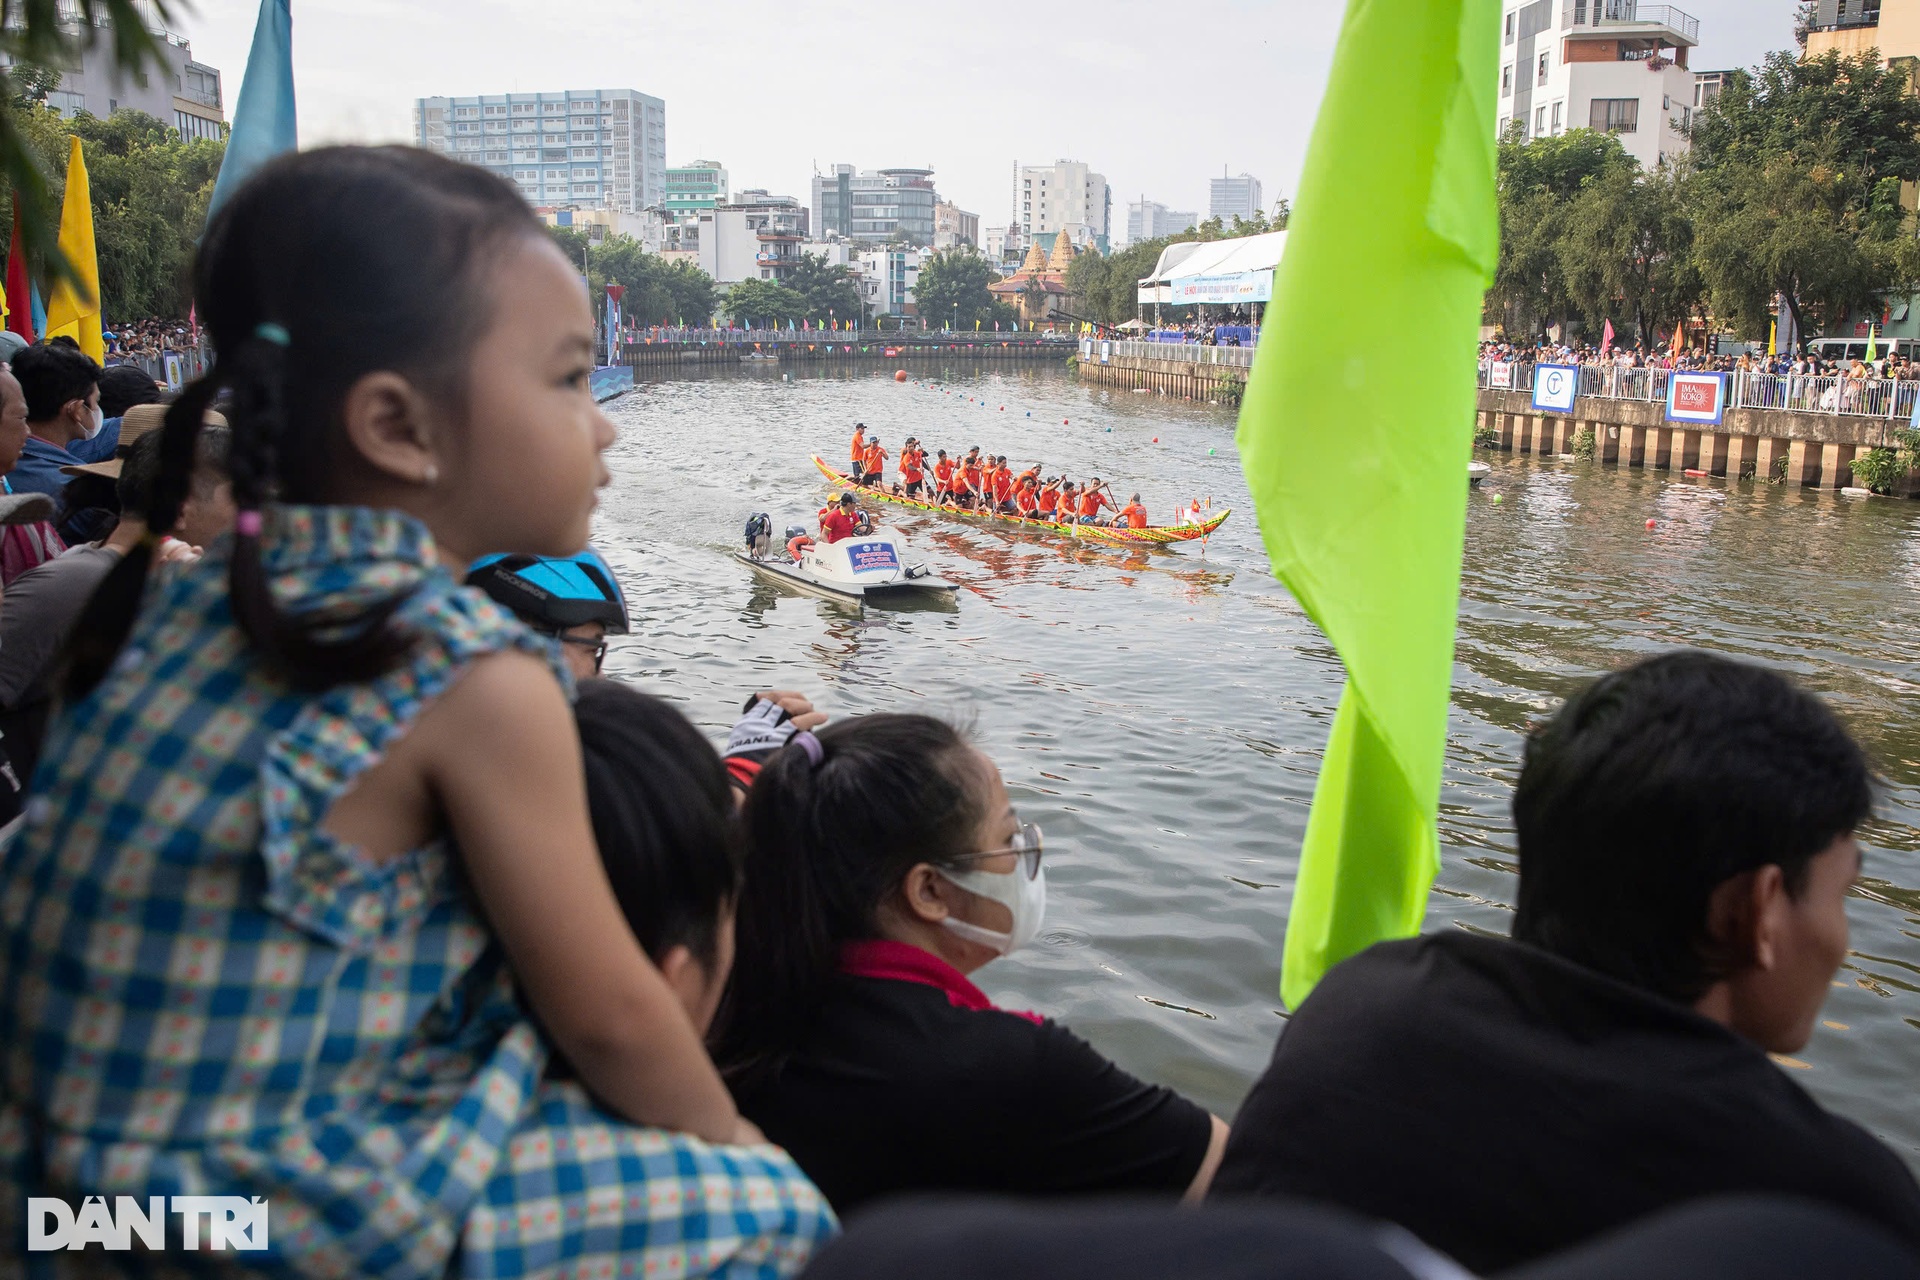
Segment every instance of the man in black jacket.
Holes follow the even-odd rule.
[[[1647,1214],[1715,1193],[1779,1192],[1821,1200],[1874,1220],[1920,1247],[1920,1189],[1899,1157],[1857,1125],[1828,1113],[1766,1057],[1803,1048],[1848,944],[1844,899],[1861,866],[1854,832],[1871,811],[1871,777],[1863,754],[1825,705],[1775,673],[1709,655],[1676,652],[1597,680],[1530,737],[1514,801],[1520,868],[1519,902],[1511,940],[1452,930],[1373,947],[1333,969],[1299,1010],[1236,1121],[1214,1194],[1309,1197],[1398,1223],[1474,1270],[1494,1272],[1567,1247]]]

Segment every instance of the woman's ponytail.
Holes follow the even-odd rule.
[[[187,387],[166,413],[146,536],[124,554],[93,594],[71,633],[61,696],[67,701],[76,701],[92,691],[105,676],[125,644],[139,612],[160,534],[174,526],[190,490],[198,437],[204,417],[223,387],[224,371],[218,366]]]

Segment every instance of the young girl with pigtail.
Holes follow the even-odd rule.
[[[213,218],[196,263],[195,298],[217,358],[168,413],[152,527],[167,529],[186,494],[203,411],[226,396],[237,524],[196,566],[150,579],[150,545],[126,556],[89,606],[22,836],[0,859],[0,1223],[16,1246],[27,1197],[231,1195],[266,1199],[268,1251],[248,1263],[289,1274],[393,1276],[568,1274],[790,1275],[833,1228],[832,1214],[790,1159],[741,1119],[680,1004],[628,931],[595,851],[568,697],[544,642],[458,578],[461,568],[487,552],[567,555],[584,546],[612,430],[590,395],[594,325],[577,277],[514,189],[483,171],[412,148],[327,148],[274,161]]]

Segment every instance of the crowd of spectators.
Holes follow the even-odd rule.
[[[1617,346],[1603,351],[1592,344],[1553,343],[1545,340],[1533,343],[1482,342],[1478,360],[1483,373],[1496,362],[1524,366],[1554,364],[1631,369],[1650,369],[1808,377],[1839,377],[1857,380],[1885,379],[1899,381],[1920,380],[1920,366],[1896,351],[1880,355],[1875,360],[1823,358],[1813,351],[1783,352],[1772,355],[1747,351],[1729,354],[1699,351]]]
[[[184,320],[145,319],[115,325],[103,334],[108,363],[127,358],[155,359],[170,353],[180,353],[194,349],[198,345],[196,329]]]

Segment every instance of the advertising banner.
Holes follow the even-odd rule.
[[[1513,385],[1513,364],[1506,362],[1495,362],[1489,365],[1489,387],[1495,389],[1511,389]]]
[[[899,567],[899,561],[891,544],[884,542],[854,543],[848,549],[851,568],[856,573],[870,571],[896,571]]]
[[[1533,395],[1533,406],[1536,410],[1561,414],[1572,414],[1578,385],[1578,368],[1570,366],[1542,364],[1535,367]]]
[[[1674,372],[1670,378],[1666,412],[1666,421],[1715,426],[1722,424],[1725,410],[1727,381],[1725,373]]]
[[[1177,305],[1203,304],[1214,305],[1235,305],[1256,302],[1271,302],[1273,271],[1265,270],[1214,276],[1198,276],[1174,279],[1170,284],[1171,302]]]

